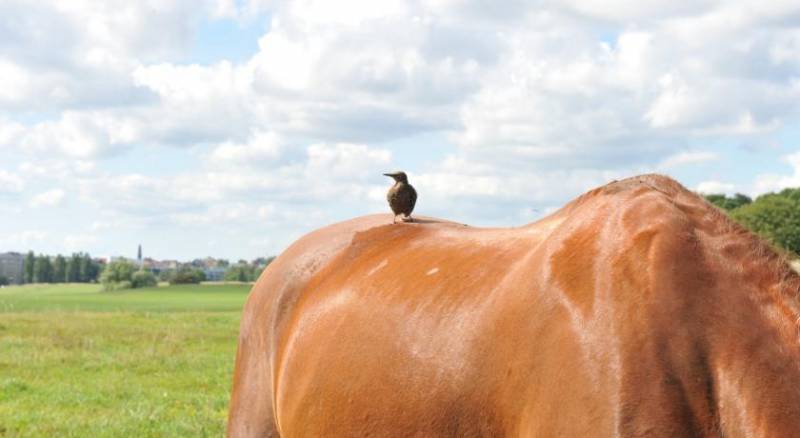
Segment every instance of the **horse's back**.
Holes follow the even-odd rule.
[[[635,181],[626,181],[589,192],[553,215],[529,226],[507,229],[479,229],[432,220],[392,225],[389,216],[369,216],[322,229],[299,240],[270,265],[253,289],[243,314],[229,424],[229,434],[263,436],[279,432],[285,436],[611,436],[628,430],[677,435],[684,433],[681,386],[645,388],[648,371],[657,379],[676,370],[664,370],[659,351],[650,350],[653,342],[667,342],[668,322],[657,314],[660,297],[645,293],[655,288],[653,281],[677,272],[658,258],[671,251],[669,233],[683,233],[686,220],[674,203],[676,185],[654,176]],[[680,268],[692,270],[690,256]],[[650,405],[650,399],[668,407]]]

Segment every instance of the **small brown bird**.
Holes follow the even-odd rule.
[[[410,216],[414,208],[417,198],[417,194],[414,188],[408,182],[407,175],[401,171],[391,173],[386,173],[383,175],[391,177],[395,180],[395,184],[390,188],[387,194],[387,200],[394,215],[393,223],[396,223],[397,216],[402,214],[401,221],[406,222],[414,221]]]

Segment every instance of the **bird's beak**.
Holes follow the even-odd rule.
[[[384,173],[383,175],[390,177],[394,177],[397,175],[393,173]]]

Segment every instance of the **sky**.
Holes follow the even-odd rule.
[[[381,173],[404,169],[420,194],[415,212],[479,226],[517,226],[537,220],[587,190],[615,179],[651,172],[670,175],[694,191],[757,194],[800,185],[800,1],[551,0],[494,2],[471,0],[144,0],[140,1],[96,0],[5,0],[0,3],[0,250],[53,254],[87,251],[96,256],[134,256],[141,242],[145,256],[186,260],[208,256],[238,260],[278,254],[295,239],[320,226],[365,214],[388,211],[384,194],[392,182]]]

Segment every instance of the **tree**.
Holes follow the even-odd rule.
[[[8,278],[2,275],[0,275],[0,286],[4,286],[9,284],[9,282]]]
[[[709,202],[722,209],[730,211],[752,202],[751,197],[738,193],[732,197],[728,197],[723,194],[709,194],[704,196]]]
[[[261,257],[257,258],[252,261],[251,265],[257,267],[261,267],[262,269],[270,264],[275,258],[274,256],[269,256],[271,257]]]
[[[79,253],[79,282],[89,282],[96,281],[98,277],[99,271],[99,267],[91,258],[89,254],[85,253]]]
[[[29,251],[26,256],[24,260],[24,283],[34,283],[34,275],[35,257],[33,251]]]
[[[34,263],[33,276],[33,282],[38,283],[48,283],[52,281],[52,265],[49,257],[43,255],[35,257]]]
[[[184,266],[179,269],[173,273],[169,280],[170,284],[196,284],[206,280],[206,275],[202,270],[190,267],[191,266]]]
[[[159,281],[169,282],[175,274],[175,270],[167,269],[166,269],[159,272],[158,277]]]
[[[53,262],[52,277],[52,282],[57,283],[61,283],[66,281],[66,259],[60,254],[56,256]]]
[[[262,269],[251,266],[248,264],[241,264],[241,263],[231,267],[225,272],[224,279],[227,281],[233,281],[246,282],[255,281]]]
[[[132,277],[136,269],[134,265],[126,260],[118,260],[108,264],[100,277],[100,282],[102,283],[105,290],[114,290],[133,287]]]
[[[232,266],[227,269],[224,275],[224,281],[246,281],[246,276],[245,265],[238,264],[233,266]]]
[[[152,272],[148,270],[140,269],[132,274],[131,281],[133,288],[138,288],[153,287],[157,285],[157,281],[155,276]]]
[[[800,189],[788,189],[778,193],[771,193],[760,196],[752,203],[739,207],[731,212],[731,216],[746,227],[780,247],[795,253],[800,253]]]
[[[80,255],[74,252],[67,261],[66,268],[66,281],[72,283],[80,281]]]

